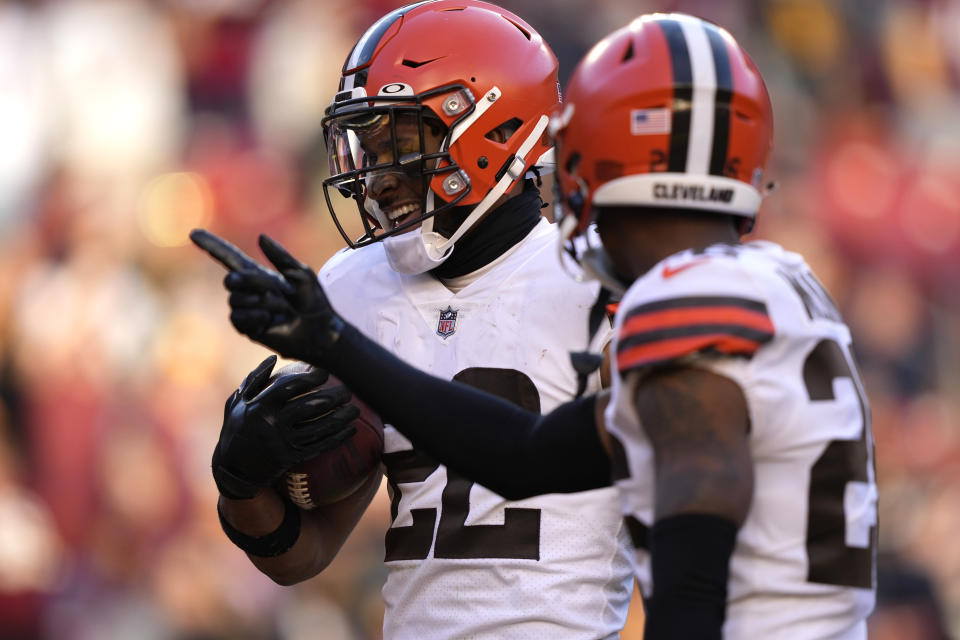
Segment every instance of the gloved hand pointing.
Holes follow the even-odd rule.
[[[266,256],[279,272],[263,267],[234,246],[206,230],[196,229],[190,235],[192,241],[230,270],[223,283],[230,292],[231,322],[238,331],[287,358],[295,359],[320,367],[324,366],[324,354],[338,339],[345,325],[330,304],[313,270],[292,256],[280,245],[266,235],[259,236],[259,245]]]

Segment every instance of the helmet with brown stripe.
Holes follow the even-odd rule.
[[[741,221],[740,232],[749,232],[765,191],[764,172],[772,141],[772,108],[764,81],[750,57],[726,30],[707,21],[680,13],[644,15],[598,42],[576,68],[567,89],[563,108],[550,123],[557,149],[556,214],[565,240],[584,232],[594,220],[598,207],[641,207],[696,210],[735,216]]]
[[[347,242],[353,247],[405,235],[403,249],[421,253],[419,260],[399,260],[398,271],[419,272],[440,263],[451,251],[455,242],[531,169],[551,159],[552,149],[546,130],[551,113],[557,109],[560,100],[556,58],[541,36],[521,18],[495,5],[477,0],[432,0],[410,4],[386,14],[362,35],[345,61],[339,90],[322,120],[332,172],[323,184],[328,206]],[[359,240],[347,236],[330,199],[336,191],[356,201],[365,229]],[[420,186],[402,196],[385,194],[380,184],[404,177]],[[457,206],[456,228],[434,229],[434,217]],[[403,234],[420,225],[419,233]]]

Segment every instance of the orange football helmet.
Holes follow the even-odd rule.
[[[339,91],[326,112],[323,125],[332,174],[323,182],[327,205],[343,236],[352,248],[400,234],[419,224],[432,256],[440,259],[449,253],[455,241],[533,166],[545,162],[552,148],[546,131],[550,114],[559,107],[559,88],[556,57],[540,35],[523,20],[498,6],[476,0],[434,0],[406,5],[383,16],[361,36],[344,63]],[[423,194],[418,217],[391,220],[370,194],[370,184],[376,175],[385,172],[422,176]],[[332,190],[356,200],[366,233],[358,239],[348,238],[331,203]],[[432,216],[453,207],[473,206],[472,212],[448,239],[432,233]],[[393,152],[377,156],[362,147],[363,134],[376,128],[393,132]],[[397,126],[415,121],[420,133],[420,146],[397,143]],[[426,127],[444,132],[439,149],[430,149],[424,144]],[[490,132],[506,124],[514,132],[504,141],[498,141]]]
[[[684,14],[646,14],[598,42],[579,64],[570,81],[562,111],[555,114],[550,126],[557,147],[556,214],[565,241],[585,231],[594,219],[597,208],[619,206],[693,209],[742,217],[741,232],[749,231],[765,192],[764,172],[772,141],[772,108],[764,81],[751,59],[727,31],[709,22]]]

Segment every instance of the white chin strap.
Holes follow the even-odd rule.
[[[395,272],[411,275],[421,274],[431,270],[442,264],[452,252],[452,244],[445,253],[438,250],[438,246],[445,246],[444,242],[446,238],[436,232],[428,231],[413,231],[389,237],[383,240],[384,247],[389,265]]]
[[[388,262],[395,271],[410,275],[425,273],[439,266],[452,254],[455,242],[465,234],[493,205],[507,190],[513,182],[525,174],[525,156],[541,137],[549,122],[549,117],[543,114],[530,134],[521,145],[504,175],[498,182],[474,208],[465,220],[448,239],[433,231],[433,217],[427,218],[419,228],[419,234],[416,230],[384,238],[383,242]],[[434,193],[428,190],[426,212],[434,211]]]
[[[389,265],[395,272],[411,275],[421,274],[431,270],[444,262],[452,252],[453,244],[440,234],[433,231],[433,216],[423,221],[420,228],[388,237],[382,240]],[[429,190],[426,204],[427,210],[432,211],[434,207],[434,194]]]

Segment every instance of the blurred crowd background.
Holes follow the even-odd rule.
[[[380,638],[383,534],[390,520],[383,490],[337,560],[320,577],[293,588],[280,588],[258,573],[219,531],[209,464],[227,395],[267,352],[231,331],[220,268],[187,242],[189,229],[206,226],[254,254],[256,234],[268,232],[317,268],[343,244],[326,211],[319,185],[327,170],[319,120],[336,86],[342,62],[356,38],[383,13],[401,4],[394,0],[0,0],[0,638],[76,640],[371,639]],[[781,186],[765,203],[756,233],[805,254],[837,300],[853,329],[873,409],[881,503],[880,605],[870,624],[874,640],[960,637],[960,393],[960,0],[500,0],[539,29],[559,56],[563,81],[593,42],[643,12],[683,10],[721,23],[748,49],[767,79],[778,120],[771,174]],[[624,638],[640,638],[638,610]]]

